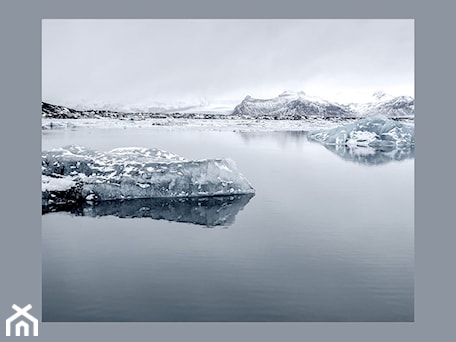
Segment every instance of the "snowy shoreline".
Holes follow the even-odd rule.
[[[89,119],[60,119],[42,118],[42,130],[88,128],[101,129],[158,128],[156,129],[164,128],[173,130],[184,129],[188,129],[220,131],[307,131],[317,129],[327,129],[334,128],[347,123],[355,122],[358,119],[348,118],[334,118],[330,119],[314,118],[310,118],[303,120],[276,120],[254,119],[191,119],[183,118],[179,119],[167,118],[159,118],[139,120],[124,120],[111,118]],[[407,125],[414,126],[414,117],[402,117],[393,119],[402,122]]]

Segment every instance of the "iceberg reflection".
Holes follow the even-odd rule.
[[[116,216],[120,218],[151,218],[157,220],[165,220],[177,222],[183,222],[210,227],[219,226],[228,226],[234,223],[235,218],[239,211],[243,209],[254,195],[252,194],[240,195],[209,197],[183,198],[163,198],[135,199],[119,201],[104,201],[91,205],[87,203],[77,205],[45,206],[42,207],[42,214],[58,211],[68,211],[75,215],[80,216],[98,217],[103,216]]]
[[[413,159],[415,156],[415,149],[414,145],[405,147],[386,146],[379,148],[358,146],[336,145],[324,145],[326,149],[336,154],[344,160],[366,165],[378,165],[388,163],[394,161],[400,161],[408,159]]]

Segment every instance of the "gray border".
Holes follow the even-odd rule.
[[[193,340],[204,341],[261,340],[265,341],[290,340],[331,341],[335,340],[360,341],[408,341],[451,340],[455,338],[456,300],[456,280],[454,269],[456,232],[450,220],[450,213],[454,206],[454,154],[449,151],[452,141],[452,127],[456,126],[451,104],[454,87],[454,38],[449,35],[455,31],[452,10],[442,1],[427,2],[388,0],[374,2],[323,0],[311,5],[301,2],[284,0],[277,2],[235,0],[219,2],[212,0],[184,1],[169,0],[161,4],[143,0],[117,1],[109,0],[51,1],[2,0],[0,4],[0,34],[1,38],[0,71],[2,164],[0,168],[1,190],[1,216],[0,261],[2,268],[0,306],[0,316],[2,320],[11,314],[11,304],[25,305],[29,303],[33,305],[32,313],[41,318],[41,246],[40,170],[40,66],[41,18],[309,18],[412,18],[416,20],[416,82],[417,116],[416,130],[418,145],[416,156],[416,274],[415,323],[136,323],[46,323],[40,325],[40,336],[35,340],[52,341],[73,341],[107,339],[114,341],[122,341],[128,338],[168,341]],[[4,323],[0,323],[0,339],[4,338]]]

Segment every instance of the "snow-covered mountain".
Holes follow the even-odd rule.
[[[415,113],[415,101],[413,97],[407,96],[392,96],[380,91],[373,93],[371,102],[364,103],[350,104],[349,106],[351,110],[357,113],[357,115],[363,117],[375,115],[383,115],[389,117],[413,117]]]
[[[73,119],[86,118],[94,118],[107,117],[114,118],[121,117],[122,113],[104,110],[79,110],[59,105],[50,104],[42,101],[42,117],[45,118]]]
[[[135,103],[123,103],[89,102],[82,104],[78,103],[72,104],[65,104],[79,111],[86,111],[93,110],[124,113],[158,113],[162,114],[179,113],[213,113],[228,114],[232,112],[233,108],[232,103],[227,103],[223,101],[215,103],[207,100],[205,98],[183,101],[175,101],[170,103],[146,100]]]
[[[370,102],[364,103],[341,104],[334,102],[327,101],[317,97],[310,96],[303,92],[293,92],[287,91],[277,97],[270,99],[255,99],[248,96],[238,105],[235,108],[232,115],[259,118],[273,118],[280,119],[295,118],[318,117],[328,118],[333,117],[363,117],[375,115],[384,115],[390,117],[395,117],[414,116],[414,100],[412,97],[402,96],[395,97],[382,92],[378,92],[374,93]]]
[[[45,102],[42,102],[42,117],[57,118],[80,118],[81,116],[81,112],[77,110],[62,106],[50,104]]]
[[[303,92],[296,92],[286,91],[277,97],[270,99],[255,99],[248,95],[239,105],[237,105],[231,115],[259,118],[267,118],[272,117],[276,119],[284,119],[291,118],[298,119],[308,117],[350,117],[355,115],[352,111],[349,106],[339,104],[327,101],[317,97],[310,96]]]
[[[130,109],[114,110],[112,106],[105,106],[94,109],[87,107],[75,107],[76,109],[42,102],[42,116],[46,118],[94,118],[105,117],[137,120],[148,118],[166,117],[183,118],[204,118],[208,119],[225,118],[284,119],[327,118],[354,118],[378,115],[383,115],[389,117],[414,117],[415,103],[414,98],[407,96],[392,96],[382,92],[377,92],[373,94],[370,101],[365,103],[359,103],[341,104],[333,101],[329,101],[301,92],[287,91],[274,98],[268,99],[256,99],[248,96],[230,112],[228,104],[214,105],[207,103],[186,107],[179,104],[165,108],[161,107],[150,107],[146,110],[142,107],[127,107]]]
[[[131,111],[118,111],[103,109],[79,109],[84,107],[78,107],[78,109],[71,108],[59,105],[50,104],[42,101],[42,118],[55,119],[61,119],[98,118],[112,118],[126,120],[143,120],[149,118],[178,118],[201,119],[212,119],[227,118],[228,114],[231,110],[222,112],[223,107],[215,107],[221,111],[215,111],[210,112],[193,110],[185,110],[173,112],[163,112],[150,107],[150,111],[146,112]]]

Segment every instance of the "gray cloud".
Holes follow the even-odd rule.
[[[370,92],[380,89],[394,93],[413,95],[414,79],[414,24],[412,20],[42,20],[42,96],[45,101],[68,105],[102,103],[148,104],[153,103],[197,102],[203,99],[213,102],[239,102],[247,94],[257,97],[272,97],[286,89],[302,90],[323,97],[331,97],[340,92],[350,95]]]

